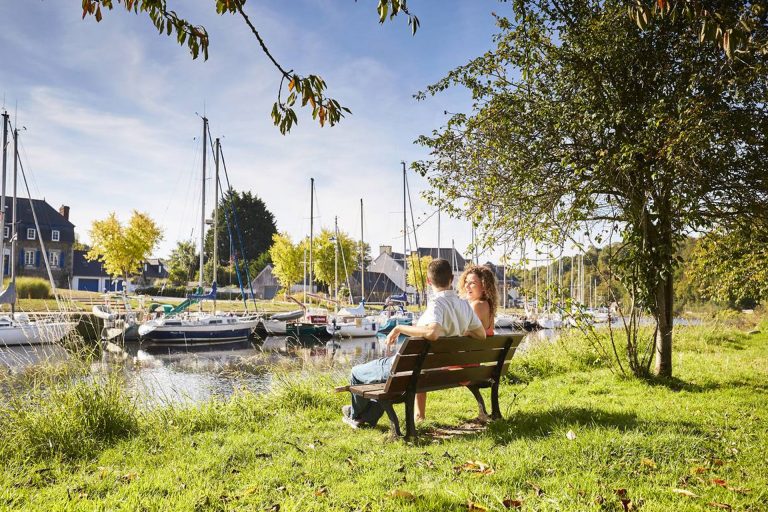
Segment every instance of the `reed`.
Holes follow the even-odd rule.
[[[117,373],[110,373],[98,379],[76,378],[69,372],[69,379],[62,379],[62,373],[56,372],[56,378],[35,379],[35,385],[24,392],[16,388],[0,406],[0,437],[3,441],[0,450],[0,459],[43,459],[48,458],[69,460],[90,456],[107,447],[117,440],[136,434],[139,428],[139,412],[125,391],[124,384]]]

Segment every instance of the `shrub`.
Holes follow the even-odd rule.
[[[16,280],[16,285],[17,295],[19,298],[32,299],[46,299],[50,298],[51,290],[50,283],[46,280],[41,278],[27,277],[18,277]],[[6,281],[6,287],[8,282]]]

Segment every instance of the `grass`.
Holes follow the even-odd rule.
[[[755,510],[768,510],[768,475],[765,470],[768,441],[768,333],[768,323],[756,335],[722,325],[687,327],[676,331],[675,379],[649,382],[612,375],[578,337],[515,356],[509,381],[501,387],[503,419],[483,429],[468,421],[476,413],[472,396],[462,388],[429,394],[428,421],[419,427],[421,438],[413,444],[389,440],[384,420],[378,429],[352,431],[340,422],[340,409],[349,396],[328,391],[344,379],[341,369],[321,373],[285,371],[273,378],[271,392],[263,395],[240,391],[227,401],[211,401],[192,407],[169,406],[148,410],[137,407],[119,386],[119,374],[58,389],[55,383],[37,387],[14,403],[0,405],[0,510],[347,510],[558,510]]]

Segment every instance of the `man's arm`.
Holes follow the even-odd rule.
[[[443,329],[438,323],[432,323],[425,326],[419,326],[397,325],[394,327],[387,337],[387,344],[390,345],[396,343],[399,335],[402,334],[412,337],[421,337],[429,340],[430,341],[434,341],[443,335]]]

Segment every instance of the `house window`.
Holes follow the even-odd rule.
[[[34,240],[36,235],[36,230],[33,228],[28,228],[27,231],[27,239],[30,240]]]
[[[10,230],[9,226],[5,226],[4,229],[4,238],[9,238],[10,234]]]
[[[58,230],[52,230],[52,241],[56,242],[60,241],[60,231]]]
[[[25,250],[24,253],[24,265],[28,267],[34,267],[35,265],[35,256],[36,250],[32,249],[33,250]]]
[[[49,255],[49,262],[51,266],[51,267],[56,268],[60,267],[60,259],[61,251],[51,251]]]

